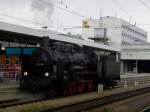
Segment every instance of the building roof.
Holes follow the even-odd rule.
[[[29,40],[30,40],[32,36],[34,38],[36,37],[37,39],[40,38],[47,36],[51,39],[61,41],[72,43],[78,44],[81,45],[89,46],[94,48],[103,49],[101,50],[116,51],[121,51],[119,50],[121,49],[110,46],[96,43],[89,41],[79,39],[70,37],[64,35],[60,35],[60,33],[58,32],[53,31],[49,30],[44,30],[34,29],[22,26],[12,24],[1,22],[0,23],[0,31],[1,31],[0,33],[4,31],[5,32],[7,32],[19,34],[28,36],[31,37],[26,39]]]

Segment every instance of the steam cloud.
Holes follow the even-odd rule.
[[[32,11],[36,12],[35,13],[34,18],[36,22],[44,24],[45,26],[49,26],[52,25],[52,19],[51,18],[54,12],[54,0],[32,0],[32,5],[31,3]]]

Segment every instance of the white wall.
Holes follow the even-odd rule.
[[[131,29],[135,31],[137,31],[145,35],[148,35],[146,34],[148,33],[143,30],[121,19],[120,19],[113,17],[104,17],[98,20],[96,20],[86,19],[86,22],[87,20],[90,27],[88,28],[82,28],[82,34],[83,38],[88,39],[86,38],[93,37],[94,39],[94,28],[98,28],[102,27],[103,28],[107,28],[107,38],[110,39],[110,42],[121,47],[121,45],[122,41],[126,43],[137,43],[138,38],[141,42],[145,42],[147,41],[147,37],[144,37],[130,30],[122,28],[122,25],[128,26]],[[122,36],[122,33],[129,35],[129,36],[124,36]],[[133,36],[131,37],[133,38],[129,37],[130,36]]]
[[[121,37],[120,37],[122,29],[120,28],[121,26],[121,21],[118,19],[107,17],[108,18],[103,18],[103,20],[102,20],[104,24],[107,29],[107,35],[109,39],[110,37],[111,42],[114,43],[119,44],[120,46],[122,39],[121,41]]]
[[[120,20],[117,20],[113,18],[111,19],[103,19],[102,17],[101,21],[99,20],[92,20],[86,19],[86,22],[87,20],[90,27],[88,28],[82,28],[82,37],[86,39],[90,38],[88,37],[92,38],[90,37],[94,38],[94,28],[105,28],[107,29],[107,33],[106,35],[110,42],[110,45],[120,48],[122,47],[120,47],[121,45],[121,41],[122,41],[120,37],[122,29],[118,28],[114,27],[116,26],[118,27],[118,23],[120,26],[121,24]],[[111,26],[113,27],[110,27]]]
[[[130,45],[126,45],[122,46],[121,59],[124,60],[149,60],[150,58],[150,44],[134,44]]]

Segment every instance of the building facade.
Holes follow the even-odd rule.
[[[146,43],[147,41],[147,32],[139,28],[135,25],[133,25],[126,21],[115,17],[102,17],[99,19],[95,20],[89,19],[83,20],[82,37],[86,39],[91,38],[97,38],[98,35],[100,39],[101,38],[108,38],[110,45],[117,46],[121,47],[122,44],[126,44],[141,43]],[[105,30],[105,31],[103,30],[104,28]]]
[[[4,76],[2,77],[11,78],[15,78],[17,74],[19,74],[21,71],[21,58],[19,54],[8,54],[6,52],[6,48],[12,48],[16,49],[14,48],[27,47],[35,47],[35,45],[28,44],[15,42],[1,41],[0,42],[0,47],[1,45],[0,50],[0,74]],[[15,51],[13,52],[15,53]]]
[[[133,73],[131,72],[140,73],[150,73],[150,68],[149,70],[150,62],[150,44],[148,43],[143,43],[141,44],[127,44],[122,45],[122,50],[121,57],[122,61],[121,66],[121,71],[124,73],[130,72]]]
[[[102,39],[107,38],[109,45],[120,48],[121,52],[121,71],[122,73],[133,72],[139,73],[144,72],[150,72],[147,67],[144,67],[144,65],[148,66],[150,58],[150,51],[149,44],[147,44],[147,32],[139,28],[135,25],[133,25],[126,21],[115,17],[102,17],[99,19],[95,20],[89,19],[83,20],[82,37],[86,39],[92,38],[96,40],[99,38]]]

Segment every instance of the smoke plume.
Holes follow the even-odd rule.
[[[32,12],[33,11],[35,15],[34,14],[34,18],[36,22],[44,24],[46,26],[51,26],[52,24],[52,19],[51,19],[54,12],[54,0],[32,0],[32,5],[31,3],[32,8]]]

